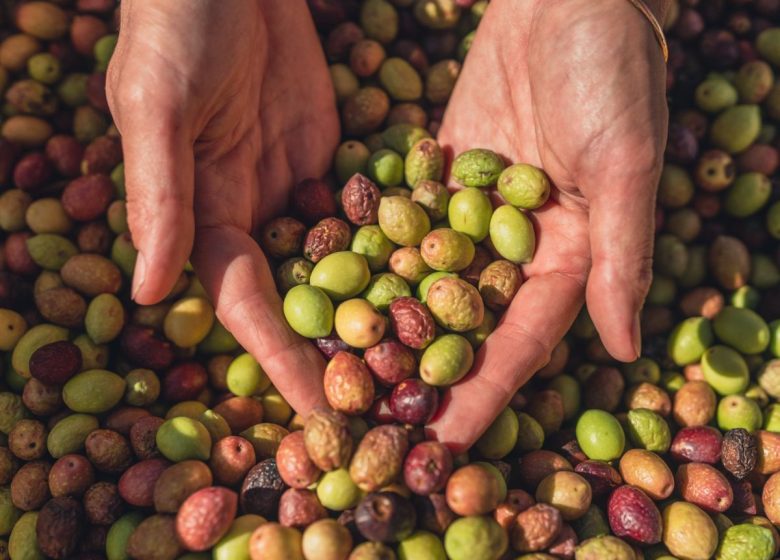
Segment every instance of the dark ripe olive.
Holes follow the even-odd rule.
[[[395,542],[404,539],[413,532],[416,522],[416,512],[410,501],[406,498],[394,492],[371,493],[364,497],[355,510],[355,523],[360,533],[368,540],[384,542]]]

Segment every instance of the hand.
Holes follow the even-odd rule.
[[[120,39],[108,73],[108,97],[124,146],[128,217],[134,243],[139,251],[133,283],[133,299],[142,304],[152,304],[165,298],[189,257],[215,305],[218,318],[261,363],[278,389],[298,412],[306,414],[313,406],[325,403],[321,380],[324,361],[315,348],[288,328],[267,261],[251,234],[260,223],[283,212],[292,184],[305,178],[321,176],[329,167],[339,136],[338,116],[326,64],[304,0],[195,0],[188,2],[156,2],[152,0],[122,0]]]
[[[533,214],[538,240],[533,262],[522,267],[526,280],[499,325],[479,351],[469,377],[446,392],[443,408],[428,428],[440,440],[460,450],[476,440],[524,382],[548,361],[552,349],[568,330],[584,300],[607,349],[617,360],[632,361],[640,354],[639,313],[651,279],[655,195],[666,137],[665,68],[661,50],[647,20],[627,0],[539,0],[533,1],[493,0],[484,18],[446,112],[438,141],[456,153],[472,147],[489,147],[515,162],[527,162],[544,168],[554,185],[550,202]]]

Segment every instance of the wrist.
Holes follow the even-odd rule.
[[[663,24],[665,20],[672,2],[671,0],[643,0],[646,5],[655,16],[660,24],[664,25]]]
[[[669,13],[665,11],[665,2],[657,0],[647,1],[649,0],[630,0],[630,2],[644,17],[652,28],[654,34],[663,54],[664,62],[668,61],[668,46],[664,32],[666,19]],[[655,13],[650,5],[656,8]]]

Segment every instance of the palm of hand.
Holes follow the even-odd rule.
[[[331,155],[338,141],[338,121],[329,79],[313,30],[301,29],[300,17],[272,3],[261,12],[255,3],[244,3],[247,21],[264,28],[249,32],[255,41],[231,41],[235,51],[232,56],[215,61],[217,68],[203,70],[208,75],[221,74],[225,90],[213,96],[203,107],[209,118],[195,144],[196,169],[196,211],[209,221],[232,223],[249,232],[272,217],[282,214],[288,202],[291,186],[305,178],[322,176],[330,166]],[[291,40],[291,34],[298,34],[298,43]],[[200,196],[197,191],[202,187],[205,192]]]
[[[641,231],[625,241],[633,244],[641,234],[651,243],[652,219],[637,223],[631,206],[652,209],[666,117],[663,96],[652,77],[664,67],[646,22],[639,17],[634,21],[619,9],[634,10],[627,1],[607,2],[596,8],[592,2],[569,2],[561,10],[556,2],[523,3],[495,0],[486,15],[447,109],[439,140],[455,154],[474,146],[493,148],[511,161],[532,163],[545,169],[554,184],[550,202],[532,214],[537,234],[537,247],[533,262],[522,267],[526,281],[498,328],[482,347],[470,378],[449,391],[442,414],[428,427],[440,438],[458,447],[470,443],[491,420],[484,411],[497,411],[508,402],[513,392],[546,362],[553,347],[571,325],[587,291],[589,306],[605,343],[615,356],[629,361],[637,355],[631,340],[631,329],[621,325],[610,286],[621,283],[632,287],[631,297],[643,298],[647,277],[629,282],[605,256],[621,244],[620,229]],[[651,248],[634,246],[636,260],[646,259]],[[605,245],[602,229],[609,228],[615,241],[612,248]],[[623,192],[617,191],[633,183],[635,187]],[[635,37],[647,35],[646,44]],[[594,260],[600,265],[591,272]],[[644,56],[646,49],[657,50]]]
[[[217,5],[187,22],[196,26],[184,37],[172,30],[170,20],[176,17],[164,7],[156,13],[143,13],[141,22],[127,16],[128,25],[144,26],[144,40],[119,45],[117,57],[125,62],[113,65],[122,69],[109,77],[118,83],[126,76],[133,81],[109,89],[119,116],[129,112],[121,107],[143,102],[151,111],[171,111],[195,148],[195,193],[196,217],[205,219],[204,224],[235,222],[247,231],[274,214],[279,214],[287,203],[290,185],[306,177],[322,175],[330,162],[330,154],[338,138],[338,123],[329,82],[315,34],[297,14],[274,6],[272,2],[262,8],[255,2],[239,2],[227,12]],[[209,41],[203,42],[197,23],[208,29]],[[299,34],[300,42],[294,45],[289,36]],[[223,182],[236,188],[223,188]],[[129,30],[123,37],[133,37]]]

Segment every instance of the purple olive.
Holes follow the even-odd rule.
[[[399,422],[415,425],[425,424],[434,414],[438,406],[438,393],[436,389],[420,380],[412,378],[403,381],[394,387],[390,397],[390,409],[394,418]]]
[[[383,542],[395,542],[404,539],[413,532],[416,522],[416,513],[414,507],[408,499],[394,492],[379,492],[367,494],[355,509],[355,523],[360,533],[368,540]]]

